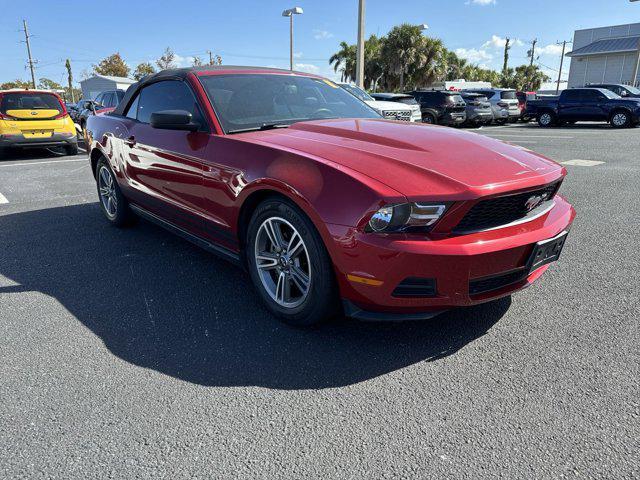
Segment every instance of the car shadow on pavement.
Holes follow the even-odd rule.
[[[108,225],[95,203],[32,211],[0,216],[0,274],[17,284],[0,288],[0,293],[35,291],[51,296],[103,341],[110,352],[126,361],[185,381],[207,386],[259,386],[278,389],[314,389],[350,385],[424,361],[434,361],[452,354],[483,335],[507,312],[511,302],[509,298],[471,308],[452,311],[427,321],[395,324],[363,323],[342,318],[313,329],[299,329],[285,326],[263,309],[247,275],[240,269],[155,226],[142,221],[132,228],[120,230]]]

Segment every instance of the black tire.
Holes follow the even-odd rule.
[[[288,324],[296,326],[309,326],[318,324],[330,318],[338,312],[338,297],[335,276],[331,261],[321,237],[308,217],[294,204],[284,199],[274,197],[263,202],[256,208],[250,220],[246,237],[245,256],[250,276],[255,287],[268,310]],[[273,289],[277,277],[282,274],[289,278],[290,292],[301,293],[297,286],[294,286],[292,273],[283,272],[280,268],[282,261],[280,252],[277,255],[278,259],[274,260],[277,267],[259,270],[256,259],[256,251],[264,248],[261,242],[265,235],[264,226],[269,219],[279,223],[281,236],[286,244],[291,237],[294,228],[301,237],[309,257],[302,256],[306,265],[297,264],[309,273],[309,281],[306,295],[298,295],[300,304],[293,306],[286,306],[279,304],[269,291],[265,283],[269,283]],[[275,286],[275,295],[278,296],[278,287]],[[290,236],[286,237],[287,232],[283,226],[289,230]],[[290,252],[283,251],[282,257]],[[288,224],[280,222],[284,219]],[[300,261],[300,255],[295,261]]]
[[[613,112],[609,120],[612,127],[617,128],[629,128],[632,123],[631,115],[626,111],[622,110],[618,110]]]
[[[77,143],[73,143],[75,144],[66,145],[65,148],[66,155],[70,156],[74,156],[78,154],[78,147]]]
[[[540,126],[545,128],[553,126],[556,124],[556,119],[554,114],[550,112],[543,112],[537,116],[537,121],[539,125]]]
[[[107,220],[116,227],[123,227],[131,225],[135,220],[135,216],[130,208],[126,199],[123,195],[118,184],[115,176],[107,160],[103,156],[97,162],[95,175],[100,207]],[[111,194],[112,204],[104,200],[105,196],[101,193],[101,189],[105,184],[103,181],[107,174],[110,175],[113,188]],[[112,202],[115,198],[115,204]]]
[[[437,120],[435,116],[429,113],[427,113],[423,115],[423,123],[432,124],[437,124]]]

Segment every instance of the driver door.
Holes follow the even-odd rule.
[[[123,169],[129,188],[129,194],[135,203],[177,226],[202,237],[203,223],[202,181],[203,163],[210,138],[209,128],[203,116],[202,111],[189,85],[181,80],[165,80],[148,85],[141,90],[126,111],[122,129],[116,133],[122,146],[124,162]],[[185,110],[192,114],[192,121],[202,126],[195,132],[177,130],[157,129],[150,125],[151,114],[162,110]]]

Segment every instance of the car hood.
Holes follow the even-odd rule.
[[[411,111],[411,106],[402,104],[402,103],[386,101],[376,101],[378,100],[372,101],[369,100],[364,102],[368,104],[368,105],[377,110],[382,111]]]
[[[240,134],[245,140],[268,145],[336,164],[343,169],[354,170],[388,186],[410,199],[466,199],[549,183],[564,175],[565,169],[556,163],[526,149],[483,136],[450,128],[420,124],[411,124],[373,119],[337,119],[301,122],[293,124],[289,128]]]

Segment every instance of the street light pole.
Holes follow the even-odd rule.
[[[357,46],[356,69],[356,85],[361,88],[364,88],[364,46],[365,0],[359,0],[358,15],[358,31]]]
[[[293,71],[294,48],[293,43],[293,16],[297,14],[302,14],[304,10],[300,7],[294,7],[283,11],[282,16],[285,17],[289,17],[290,23],[290,70]]]

